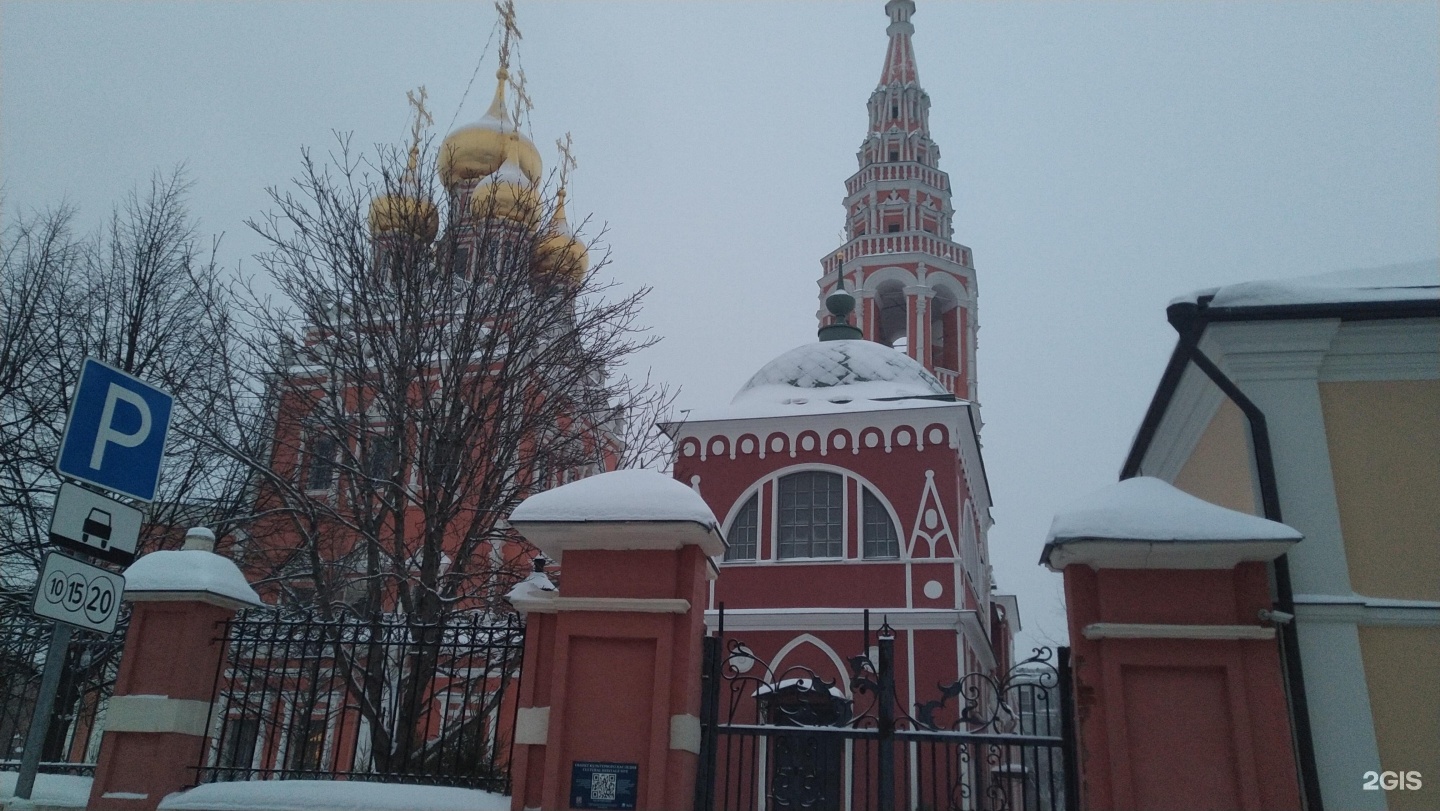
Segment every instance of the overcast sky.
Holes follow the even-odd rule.
[[[1062,505],[1112,482],[1175,340],[1163,314],[1169,299],[1192,289],[1248,279],[1297,276],[1436,256],[1440,215],[1440,3],[921,3],[913,21],[921,81],[932,98],[931,126],[955,192],[955,237],[974,251],[979,287],[979,398],[983,406],[985,461],[995,500],[990,544],[1001,588],[1020,594],[1024,644],[1065,639],[1058,578],[1035,565],[1051,516]],[[653,287],[644,316],[664,340],[647,358],[657,376],[683,387],[681,408],[726,401],[767,359],[814,338],[818,260],[838,244],[843,189],[865,129],[864,103],[879,78],[887,21],[879,3],[520,3],[520,56],[534,101],[532,135],[553,167],[552,140],[570,130],[580,163],[572,182],[571,211],[605,221],[617,280]],[[265,189],[294,175],[302,146],[330,147],[334,131],[352,132],[357,143],[400,142],[408,129],[407,89],[427,85],[439,135],[482,114],[493,89],[495,13],[490,3],[93,3],[8,1],[0,5],[0,164],[7,214],[69,201],[93,219],[150,172],[185,162],[195,183],[191,206],[207,233],[224,233],[224,259],[251,269],[258,243],[242,222],[266,210]]]

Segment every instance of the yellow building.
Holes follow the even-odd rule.
[[[1311,809],[1440,809],[1440,262],[1433,261],[1273,282],[1249,282],[1201,292],[1175,300],[1167,314],[1181,336],[1129,454],[1122,476],[1153,475],[1210,502],[1286,523],[1302,532],[1305,539],[1274,565],[1275,610],[1295,616],[1281,634],[1301,779]]]

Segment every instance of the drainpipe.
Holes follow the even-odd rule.
[[[1198,346],[1208,322],[1207,311],[1211,296],[1202,296],[1197,303],[1179,302],[1167,307],[1167,319],[1180,336],[1167,376],[1172,386],[1177,385],[1187,363],[1192,363],[1214,383],[1243,413],[1248,423],[1263,516],[1271,521],[1282,522],[1273,455],[1264,413]],[[1296,627],[1294,621],[1277,625],[1289,701],[1290,716],[1305,806],[1310,811],[1323,811]],[[1294,615],[1293,591],[1288,566],[1288,555],[1282,555],[1273,562],[1272,570],[1276,587],[1275,609]],[[1138,444],[1121,473],[1122,480],[1138,475],[1143,448]],[[1145,418],[1153,431],[1163,413],[1151,413]]]

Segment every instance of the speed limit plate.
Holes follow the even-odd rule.
[[[109,634],[114,631],[125,582],[124,577],[52,550],[45,558],[32,607],[34,615],[63,622],[83,629]]]

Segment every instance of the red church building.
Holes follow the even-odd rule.
[[[975,397],[975,276],[970,249],[953,241],[951,191],[928,127],[929,97],[919,85],[912,43],[912,0],[889,0],[889,44],[879,84],[868,103],[870,125],[859,153],[859,171],[846,182],[847,243],[822,261],[820,340],[783,353],[759,369],[727,405],[693,410],[685,421],[665,426],[676,443],[675,477],[700,493],[721,522],[729,546],[711,586],[707,623],[714,632],[723,620],[726,637],[742,640],[777,680],[807,668],[850,699],[848,657],[860,653],[866,608],[875,628],[886,622],[895,633],[895,683],[902,710],[936,697],[937,686],[967,673],[1006,671],[1019,615],[1013,597],[995,594],[986,540],[991,502],[979,444],[980,417]]]

